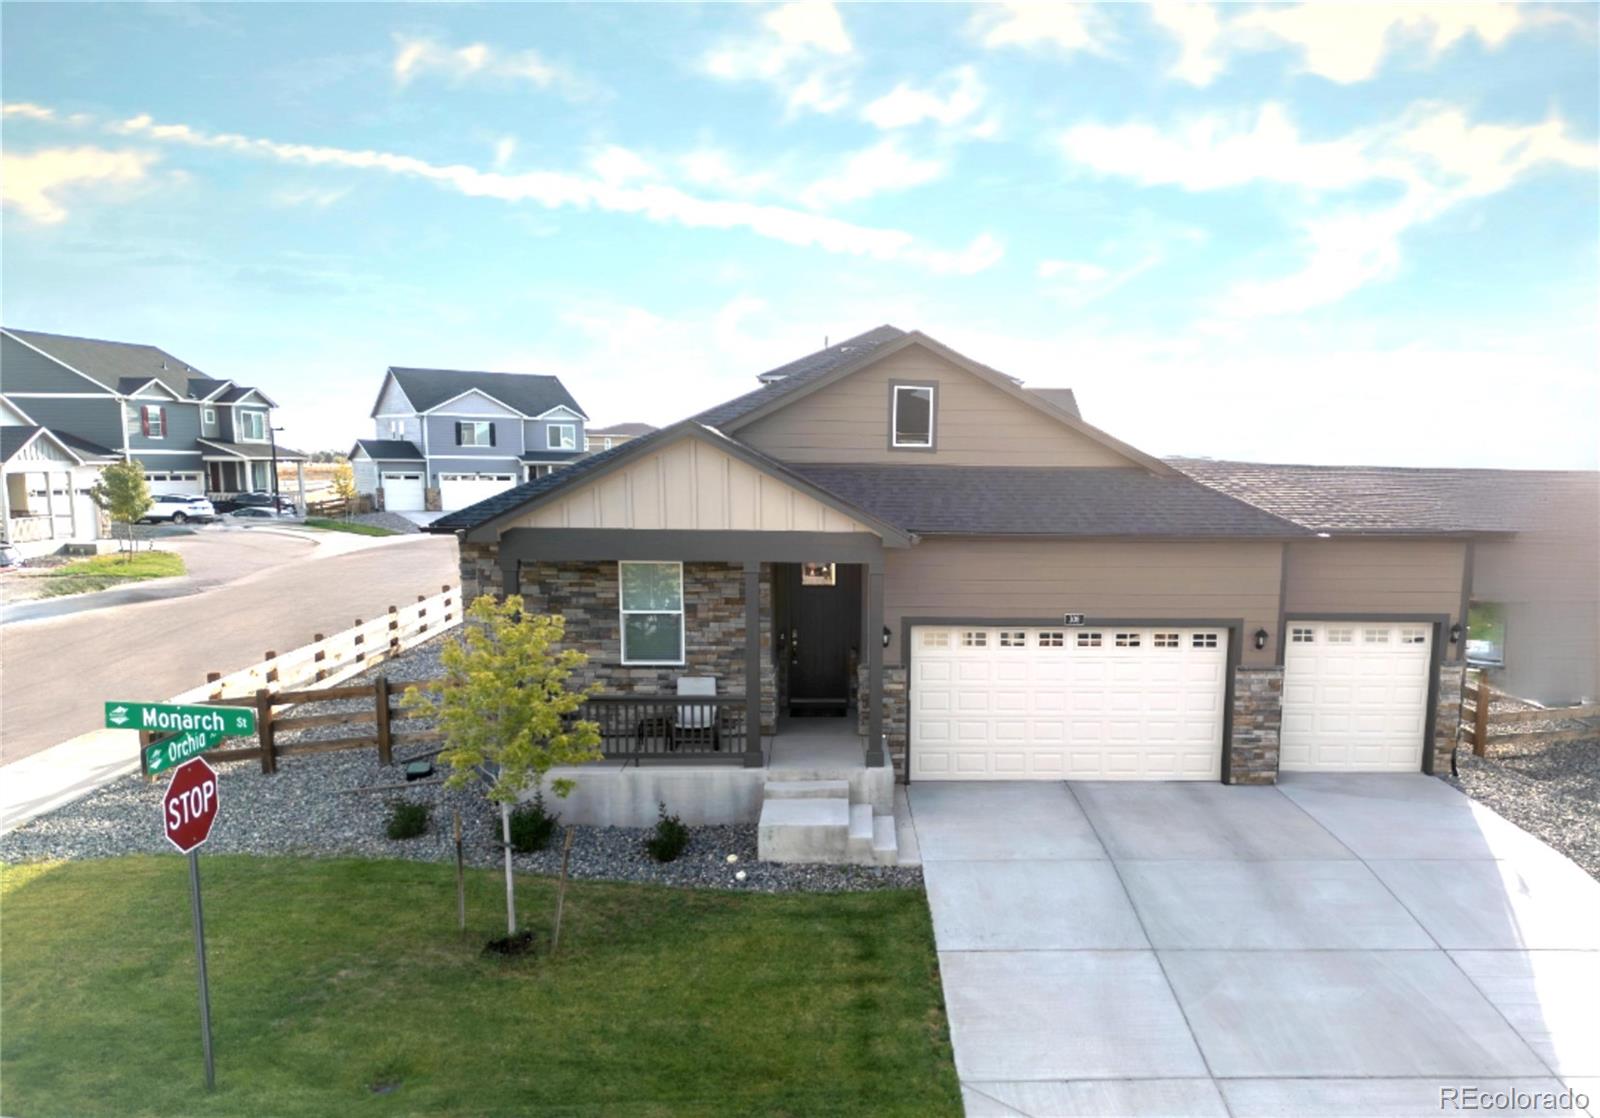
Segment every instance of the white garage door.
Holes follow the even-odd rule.
[[[384,503],[387,511],[419,511],[425,509],[425,496],[423,479],[421,472],[386,472],[381,475],[380,484],[384,492]]]
[[[1280,768],[1290,771],[1420,771],[1424,740],[1433,626],[1420,623],[1290,621],[1286,646]]]
[[[153,495],[175,494],[192,495],[204,495],[202,476],[200,472],[168,471],[147,472],[146,477],[149,490]]]
[[[514,474],[458,474],[440,474],[441,505],[444,510],[455,510],[465,508],[514,486],[516,482]]]
[[[916,627],[912,634],[910,709],[910,777],[916,780],[1219,779],[1220,773],[1228,630],[1188,628],[1010,628],[996,627]]]

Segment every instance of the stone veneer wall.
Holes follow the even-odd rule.
[[[1282,713],[1283,667],[1236,668],[1232,711],[1231,760],[1231,784],[1275,784],[1278,774]]]
[[[719,694],[740,694],[745,690],[745,611],[742,564],[699,562],[684,563],[685,665],[676,666],[630,666],[621,664],[618,570],[615,561],[593,562],[525,562],[520,565],[519,584],[525,607],[531,611],[562,614],[566,622],[566,644],[589,654],[589,662],[575,676],[583,684],[598,682],[609,692],[674,695],[677,679],[688,674],[716,676]],[[776,680],[772,654],[770,566],[762,565],[760,589],[761,701],[763,734],[776,733]],[[497,557],[489,561],[497,581],[499,574]],[[463,548],[463,568],[468,563]]]
[[[1440,665],[1433,745],[1433,772],[1448,773],[1452,755],[1457,746],[1461,714],[1462,695],[1466,669],[1464,664],[1447,662]]]
[[[908,677],[906,667],[884,664],[883,669],[883,698],[882,731],[887,737],[887,751],[899,782],[904,783],[908,781],[907,756],[909,716]],[[869,707],[868,666],[864,663],[857,667],[857,696],[858,731],[865,740],[867,734]]]
[[[459,542],[458,549],[463,603],[469,604],[478,597],[486,593],[499,596],[502,585],[502,577],[498,562],[498,547],[494,544]]]

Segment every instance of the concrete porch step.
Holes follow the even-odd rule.
[[[869,804],[852,805],[847,847],[850,863],[866,865],[897,865],[897,839],[892,815],[875,816]]]
[[[758,825],[758,857],[764,861],[835,864],[845,861],[847,854],[847,840],[850,827],[850,804],[846,798],[789,798],[767,799],[763,804]]]
[[[763,787],[765,800],[784,799],[848,799],[850,789],[848,780],[819,779],[815,780],[784,780],[768,780]]]

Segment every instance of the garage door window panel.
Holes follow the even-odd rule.
[[[683,663],[684,628],[682,563],[673,562],[619,562],[622,660],[624,664],[653,664],[670,665]]]

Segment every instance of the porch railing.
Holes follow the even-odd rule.
[[[600,727],[602,751],[607,759],[671,761],[743,760],[747,746],[746,704],[744,695],[725,695],[700,697],[622,694],[603,694],[590,697],[577,714],[580,718],[596,722]]]
[[[37,542],[54,538],[52,519],[49,515],[15,515],[10,518],[7,524],[7,535],[13,544]]]

